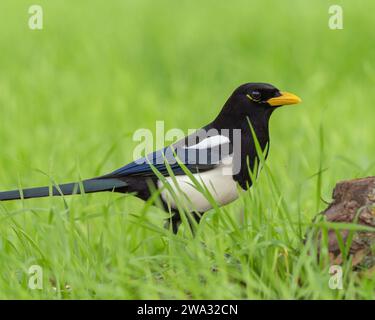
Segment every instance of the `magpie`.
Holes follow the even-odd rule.
[[[185,203],[185,207],[198,222],[203,213],[213,208],[213,200],[219,207],[231,202],[238,198],[240,190],[250,188],[254,177],[252,173],[260,159],[259,146],[267,158],[269,147],[269,119],[274,110],[283,105],[290,105],[299,103],[302,99],[292,93],[282,92],[272,85],[265,83],[247,83],[238,87],[227,100],[219,114],[212,122],[177,142],[138,159],[108,174],[78,182],[10,191],[0,192],[0,201],[100,192],[106,191],[124,193],[131,193],[143,200],[149,200],[156,190],[165,210],[172,214],[167,225],[172,224],[172,231],[176,233],[181,222],[179,203]]]

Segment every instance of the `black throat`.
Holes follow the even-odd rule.
[[[235,129],[239,129],[241,138],[240,145],[240,150],[234,146],[233,151],[233,160],[234,166],[240,166],[240,168],[234,167],[234,172],[233,177],[239,183],[243,189],[247,189],[252,185],[251,176],[249,170],[254,173],[256,163],[260,163],[254,139],[255,135],[263,152],[265,152],[265,158],[268,154],[270,138],[269,140],[269,123],[270,117],[275,108],[269,106],[256,104],[240,98],[231,96],[228,100],[215,120],[205,128],[213,128],[221,132],[229,132],[229,137],[232,143],[236,143],[236,139],[232,139]]]
[[[207,127],[215,129],[219,131],[227,129],[227,130],[240,129],[242,136],[253,139],[251,128],[252,127],[257,138],[263,150],[269,142],[269,122],[271,115],[275,109],[274,107],[253,103],[246,98],[234,96],[231,96],[225,104],[221,111],[214,121]]]

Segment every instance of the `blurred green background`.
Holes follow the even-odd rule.
[[[266,175],[262,173],[253,195],[244,194],[244,198],[256,198],[257,207],[242,199],[224,209],[242,226],[236,239],[219,216],[219,230],[212,230],[210,216],[215,217],[217,212],[209,213],[199,238],[187,241],[184,233],[175,238],[162,231],[163,213],[130,196],[102,194],[63,199],[43,199],[0,204],[0,298],[353,298],[373,298],[374,281],[358,279],[351,273],[346,276],[347,290],[339,293],[326,288],[329,275],[323,267],[303,262],[298,250],[302,248],[297,235],[286,236],[295,223],[303,231],[314,215],[326,206],[319,198],[329,201],[336,181],[375,174],[375,129],[374,122],[375,92],[374,1],[301,1],[297,0],[217,1],[88,1],[38,1],[44,12],[44,30],[30,30],[28,9],[32,1],[2,0],[0,4],[0,190],[51,183],[49,179],[65,182],[109,172],[132,160],[133,150],[137,143],[130,138],[137,128],[155,129],[155,120],[164,120],[166,128],[198,128],[210,122],[235,88],[244,82],[269,82],[281,89],[295,93],[303,99],[303,104],[278,110],[271,119],[271,150],[267,163],[281,192],[275,200]],[[27,269],[32,264],[43,265],[45,290],[30,290],[27,286]],[[344,30],[330,30],[328,9],[331,4],[342,5],[344,12]],[[275,264],[273,258],[286,250],[290,252],[288,266]],[[278,205],[282,199],[293,223],[286,225]],[[227,251],[237,259],[235,264],[222,259]],[[247,245],[254,258],[249,262],[242,251]],[[249,225],[241,216],[244,211],[250,215]],[[302,279],[303,285],[292,285],[292,279]],[[210,271],[217,265],[221,266],[222,274]],[[266,212],[275,218],[262,221]],[[199,246],[203,238],[207,248]],[[266,242],[257,248],[261,238]],[[323,170],[318,179],[313,175]]]

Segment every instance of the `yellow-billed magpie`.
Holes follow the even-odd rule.
[[[237,88],[227,100],[218,116],[209,124],[198,130],[194,133],[173,144],[126,165],[108,174],[80,182],[63,184],[51,187],[42,187],[0,192],[0,201],[64,195],[110,191],[125,193],[133,193],[138,197],[144,200],[150,199],[152,186],[160,190],[160,197],[165,209],[173,211],[172,223],[173,231],[177,232],[180,219],[177,206],[178,198],[182,197],[188,200],[188,210],[200,214],[212,208],[212,201],[194,184],[198,181],[213,198],[218,205],[223,205],[234,201],[238,196],[238,185],[243,189],[248,189],[252,184],[251,173],[256,163],[259,158],[254,137],[255,136],[262,151],[268,151],[269,139],[269,120],[273,111],[280,106],[300,103],[300,98],[293,94],[280,91],[272,85],[265,83],[246,83]],[[197,181],[186,174],[187,168]],[[164,187],[167,182],[170,188]]]

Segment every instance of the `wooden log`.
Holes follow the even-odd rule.
[[[331,222],[354,223],[375,228],[375,177],[368,177],[359,179],[343,181],[338,183],[333,191],[333,202],[321,214],[325,215],[327,221]],[[366,268],[373,268],[375,265],[375,232],[369,231],[352,231],[353,236],[349,252],[353,257],[353,266],[360,265]],[[328,229],[328,248],[332,262],[338,264],[342,262],[342,256],[337,236],[335,230]],[[350,232],[349,230],[339,230],[344,242],[348,241]]]

